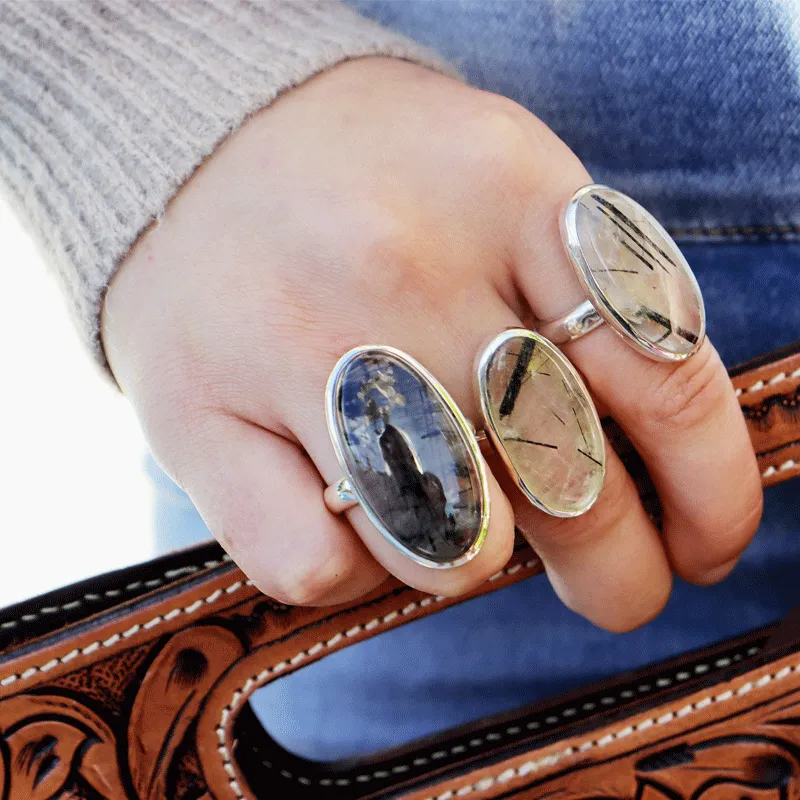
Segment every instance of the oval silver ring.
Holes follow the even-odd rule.
[[[569,201],[560,220],[563,243],[578,279],[588,299],[566,315],[540,324],[537,330],[552,342],[562,344],[584,335],[605,322],[639,352],[655,360],[681,361],[693,355],[702,344],[706,331],[705,309],[700,289],[692,270],[672,237],[646,209],[623,193],[598,183],[580,188]]]
[[[358,503],[371,522],[387,541],[417,563],[436,569],[458,567],[476,557],[486,537],[490,515],[490,501],[486,470],[474,430],[451,397],[434,376],[410,356],[393,347],[368,345],[351,349],[337,362],[329,377],[326,392],[326,417],[330,437],[344,477],[325,491],[325,501],[329,509],[337,514]]]
[[[493,338],[480,353],[476,365],[476,389],[487,433],[495,450],[519,489],[534,506],[555,517],[576,517],[588,511],[597,499],[604,484],[606,459],[605,441],[599,418],[590,394],[578,372],[560,350],[540,334],[524,329],[509,329]]]

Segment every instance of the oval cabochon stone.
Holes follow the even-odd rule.
[[[575,268],[589,292],[595,306],[609,323],[620,332],[631,334],[640,348],[649,355],[666,360],[682,360],[696,351],[705,336],[705,312],[701,292],[689,265],[672,238],[649,212],[625,194],[601,185],[592,185],[579,190],[570,202],[564,220],[565,243]]]
[[[390,348],[359,348],[341,359],[336,380],[328,391],[333,391],[332,426],[338,453],[362,506],[384,536],[420,562],[433,566],[450,566],[473,557],[482,542],[488,525],[488,496],[474,436],[437,382],[413,359]]]
[[[480,401],[493,442],[519,487],[531,502],[554,516],[575,517],[590,509],[602,488],[605,474],[605,450],[603,433],[592,401],[582,380],[563,354],[546,339],[530,331],[519,329],[500,334],[488,347],[480,367],[482,374],[479,382]]]

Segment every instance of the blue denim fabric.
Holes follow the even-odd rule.
[[[696,273],[706,300],[709,334],[729,366],[800,338],[800,242],[794,242],[800,217],[800,15],[781,3],[748,0],[693,2],[588,2],[456,2],[452,0],[355,0],[358,10],[433,46],[457,62],[473,84],[508,95],[540,115],[582,158],[594,176],[639,198],[671,228],[683,228],[682,247]],[[795,482],[768,490],[762,528],[731,577],[718,586],[700,589],[678,581],[667,609],[646,627],[621,637],[600,631],[562,606],[544,578],[535,578],[337,654],[264,689],[255,707],[270,731],[290,748],[323,760],[378,749],[490,713],[511,708],[774,621],[800,602],[800,486]],[[189,500],[151,463],[158,490],[156,530],[164,549],[183,546],[209,535]],[[746,227],[759,225],[760,242]]]
[[[570,145],[596,180],[626,191],[648,207],[667,226],[797,225],[800,221],[800,5],[793,0],[479,0],[347,0],[362,13],[438,50],[458,66],[471,84],[508,96],[536,114]]]

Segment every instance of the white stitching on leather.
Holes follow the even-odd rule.
[[[767,478],[777,473],[800,466],[800,461],[790,459],[777,466],[770,466],[762,472],[762,477]]]
[[[94,593],[86,593],[83,598],[71,601],[60,606],[44,607],[37,612],[25,614],[18,619],[0,623],[0,630],[10,630],[25,622],[31,622],[37,619],[43,614],[52,614],[62,611],[70,611],[81,606],[86,601],[98,601],[104,596],[111,598],[120,596],[124,592],[134,592],[143,586],[147,588],[154,588],[161,585],[166,581],[189,574],[193,574],[204,568],[210,568],[217,567],[224,563],[230,562],[230,557],[226,554],[217,561],[208,561],[201,565],[191,565],[170,570],[164,573],[162,577],[145,581],[136,581],[126,585],[123,590],[113,589],[105,591],[102,595]]]
[[[387,614],[351,628],[346,631],[338,633],[326,641],[318,642],[309,649],[301,651],[293,657],[263,670],[258,674],[247,679],[242,688],[235,691],[230,702],[223,710],[215,732],[221,745],[218,749],[223,761],[223,768],[229,773],[229,767],[233,769],[231,756],[227,747],[225,727],[231,716],[242,699],[249,696],[250,689],[254,689],[264,684],[269,677],[303,661],[325,648],[332,648],[346,637],[370,631],[376,627],[388,624],[401,616],[405,616],[432,603],[439,603],[445,600],[444,596],[429,597],[407,604],[404,608],[392,611]],[[521,569],[530,569],[541,564],[538,558],[502,570],[491,577],[495,580],[505,574],[514,574]],[[320,786],[346,786],[351,783],[350,779],[339,779],[335,780],[326,778],[319,781]],[[232,779],[228,782],[236,797],[241,800],[245,797],[236,780]],[[374,777],[388,777],[389,772],[379,771],[374,773]],[[288,778],[294,778],[292,774],[285,770],[281,774]],[[443,752],[434,756],[444,757],[448,754]],[[364,776],[355,779],[360,781]]]
[[[355,635],[355,631],[365,632],[389,623],[401,615],[408,615],[418,608],[443,601],[444,597],[428,597],[365,623],[338,634],[326,641],[322,641],[286,660],[265,669],[256,675],[249,677],[241,687],[235,691],[230,702],[222,711],[216,734],[220,744],[219,750],[226,773],[232,765],[232,759],[226,743],[226,728],[240,702],[247,699],[251,692],[262,685],[272,676],[286,670],[289,666],[298,664],[325,648],[330,648],[342,641],[345,635]],[[384,770],[378,770],[370,774],[362,774],[355,777],[338,779],[322,778],[315,782],[321,786],[347,786],[355,782],[362,783],[370,780],[388,777],[389,773]],[[450,754],[458,755],[466,749],[463,745],[456,745],[448,751],[436,751],[428,757],[418,757],[413,762],[413,766],[423,766],[433,760],[440,760]],[[495,579],[504,574],[515,574],[520,568],[529,569],[540,564],[537,558],[497,572]],[[495,731],[484,735],[484,739],[476,738],[470,740],[469,747],[477,748],[486,742],[501,739],[503,734]],[[742,659],[742,653],[732,657],[716,659],[714,667],[722,668]],[[295,779],[304,785],[309,785],[313,782],[307,776],[297,776],[285,769],[280,774],[287,779]],[[675,680],[679,682],[689,677],[684,668],[674,678],[660,679],[657,683],[662,686],[669,685]],[[234,779],[229,781],[237,800],[244,800],[245,796]],[[711,667],[707,664],[698,664],[692,668],[697,675],[707,673]],[[575,708],[567,708],[560,715],[567,719],[577,713]],[[555,724],[561,721],[558,716],[549,716],[543,721],[547,724]],[[526,727],[531,730],[541,727],[541,721],[528,722]],[[652,684],[638,686],[640,693],[652,691]],[[518,728],[513,726],[505,730],[505,734],[514,735],[520,732]],[[759,647],[750,647],[744,655],[751,656],[759,652]],[[602,698],[599,703],[606,705],[616,702],[616,698]],[[409,765],[399,765],[403,772],[409,769]],[[638,727],[644,731],[651,723]],[[266,767],[273,767],[269,763],[263,762]],[[441,798],[429,798],[429,800],[441,800]],[[594,707],[594,703],[583,706]],[[620,697],[628,693],[622,691]]]
[[[737,388],[735,391],[736,396],[738,397],[749,392],[753,392],[761,390],[766,386],[770,386],[787,379],[800,378],[800,367],[788,375],[784,372],[779,373],[766,380],[760,380],[749,387],[743,388]]]
[[[592,749],[605,747],[617,740],[631,735],[632,729],[628,726],[604,736],[597,740],[588,740],[577,747],[569,747],[559,752],[523,764],[516,768],[509,768],[496,775],[482,778],[474,784],[461,787],[457,790],[448,790],[441,794],[429,796],[426,800],[450,800],[450,798],[482,793],[490,789],[497,784],[506,783],[518,777],[523,777],[546,767],[554,766],[577,751],[582,754]],[[667,725],[679,718],[683,718],[714,703],[721,703],[767,685],[773,680],[781,680],[793,672],[800,672],[800,664],[782,668],[775,674],[763,676],[757,683],[747,682],[735,690],[729,690],[718,695],[709,695],[695,703],[653,719],[646,720],[635,727],[639,732],[654,725]]]
[[[212,604],[220,598],[221,592],[215,591],[210,595],[187,606],[174,609],[168,614],[157,616],[142,625],[135,625],[121,634],[115,633],[105,640],[93,642],[81,649],[75,649],[40,666],[31,667],[20,674],[12,674],[0,679],[0,687],[4,687],[21,680],[27,680],[39,673],[50,670],[59,664],[65,664],[81,655],[89,655],[100,649],[110,649],[141,630],[148,630],[182,614],[191,614],[205,604]],[[246,585],[252,585],[252,581],[238,581],[231,585],[224,591],[228,594]]]
[[[472,738],[467,745],[455,745],[448,750],[436,751],[428,756],[415,758],[411,765],[416,767],[428,765],[432,760],[440,760],[451,754],[456,755],[466,752],[468,748],[479,748],[490,742],[500,741],[505,735],[514,736],[521,732],[521,728],[515,725],[501,731],[494,731],[484,734],[483,738]],[[353,778],[339,778],[335,784],[329,778],[313,780],[305,776],[298,776],[285,769],[280,772],[283,777],[296,780],[303,785],[346,786],[354,782],[365,783],[373,779],[385,778],[390,774],[383,770],[358,775]],[[673,681],[681,682],[689,679],[693,675],[684,668],[670,678],[658,678],[654,683],[638,685],[638,694],[643,696],[657,689],[672,685]],[[560,711],[558,715],[551,715],[541,720],[531,720],[526,725],[527,730],[539,730],[543,723],[547,725],[555,725],[576,715],[577,707],[569,707]],[[759,652],[759,648],[751,646],[744,653],[738,653],[730,657],[723,657],[713,661],[713,666],[721,669],[741,660],[746,656],[752,656]],[[632,699],[636,693],[628,689],[622,689],[617,696],[606,696],[599,700],[600,705],[607,706],[614,705],[618,699]],[[696,676],[707,673],[712,665],[707,662],[693,665],[692,671]],[[597,702],[587,702],[580,707],[584,710],[591,711],[597,708]],[[231,715],[227,707],[223,712],[221,721],[226,725]],[[638,726],[637,730],[645,730],[653,725],[653,721],[645,721]],[[399,765],[392,768],[393,772],[408,771],[410,765]],[[634,732],[632,727],[620,732],[617,738],[622,738]],[[247,693],[254,683],[250,678],[243,687],[243,692]],[[687,706],[676,712],[677,716],[685,716],[691,707]],[[268,768],[274,768],[271,763],[262,760],[262,765]],[[708,704],[701,700],[697,705],[698,710]],[[221,737],[218,727],[218,738],[224,738],[224,731]],[[309,655],[318,646],[308,651]]]

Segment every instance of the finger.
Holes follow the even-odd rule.
[[[578,340],[565,349],[583,370],[592,389],[612,413],[643,458],[661,500],[664,513],[663,533],[674,568],[682,577],[694,583],[709,584],[725,578],[756,532],[762,511],[762,493],[760,477],[745,422],[726,371],[713,345],[707,340],[693,357],[676,365],[653,362],[624,346],[612,332],[605,330]],[[608,370],[599,369],[598,364],[612,357],[620,382],[609,379]]]
[[[605,407],[627,433],[643,457],[661,499],[664,512],[664,537],[673,566],[682,577],[697,583],[711,583],[725,576],[756,530],[761,511],[761,484],[746,429],[727,375],[713,347],[707,341],[694,356],[678,364],[652,361],[634,350],[605,325],[562,348],[584,375],[597,401]],[[558,318],[586,299],[562,246],[557,223],[564,204],[579,186],[589,181],[588,173],[577,167],[567,176],[546,186],[536,202],[536,212],[526,215],[518,256],[518,281],[535,317],[544,320]]]
[[[636,487],[619,458],[607,443],[606,478],[605,485],[593,507],[581,517],[562,519],[550,516],[532,506],[515,487],[501,481],[513,505],[517,525],[542,560],[554,589],[565,605],[600,627],[616,632],[629,631],[646,623],[662,610],[670,594],[672,572],[657,530],[639,502]]]
[[[386,578],[386,571],[380,567],[344,519],[331,515],[322,501],[323,483],[313,464],[295,444],[236,417],[215,414],[196,428],[180,468],[180,481],[210,529],[236,563],[264,594],[291,605],[331,605],[355,599],[376,587]]]
[[[476,408],[472,393],[473,363],[476,351],[489,332],[495,334],[515,318],[491,288],[487,288],[476,314],[474,306],[468,311],[457,304],[443,320],[441,315],[427,314],[425,336],[420,336],[421,326],[412,325],[407,317],[393,330],[391,322],[386,321],[381,337],[415,358],[439,380],[468,418],[476,419]],[[388,570],[405,583],[428,592],[444,595],[462,594],[487,579],[504,565],[513,550],[513,517],[509,505],[491,471],[486,476],[490,499],[490,521],[483,546],[473,559],[456,567],[437,569],[418,563],[395,547],[372,523],[362,507],[348,511],[348,518],[374,557]],[[299,413],[291,429],[306,448],[328,483],[335,483],[341,476],[341,468],[335,456],[320,402],[314,415]],[[417,427],[423,419],[427,428],[441,424],[422,395],[412,390],[402,397],[402,403],[390,407],[391,424],[397,426],[419,456],[422,437]],[[430,465],[434,477],[444,478],[435,471],[445,469],[450,456],[443,453],[421,467],[427,474]],[[318,386],[308,395],[321,397],[332,362],[317,379]],[[386,492],[383,502],[402,501],[401,493]],[[370,454],[370,463],[383,458],[381,448]],[[425,438],[431,442],[447,442],[448,436],[431,438],[426,431]],[[396,469],[379,467],[377,474],[393,475]]]

